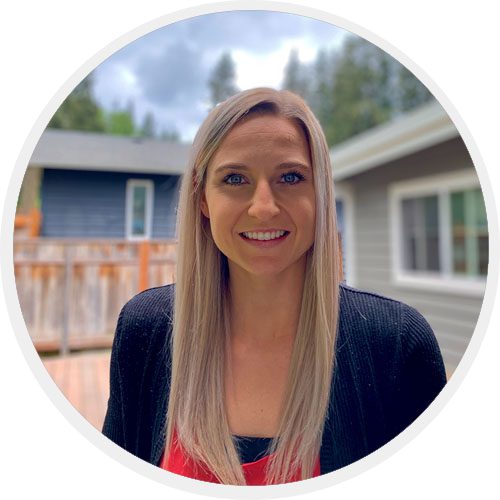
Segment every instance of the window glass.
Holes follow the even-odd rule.
[[[146,232],[146,186],[134,186],[133,191],[132,223],[132,236],[144,236]]]
[[[403,219],[402,217],[403,243],[403,260],[405,269],[417,271],[439,271],[440,267],[439,244],[438,201],[437,195],[417,198],[404,199],[402,203]]]
[[[439,239],[438,207],[438,196],[424,197],[425,223],[425,234],[426,248],[425,255],[426,259],[425,264],[425,269],[432,271],[440,271]]]
[[[477,242],[478,264],[478,273],[481,275],[486,275],[487,271],[489,255],[488,254],[488,231],[486,210],[482,193],[480,189],[473,190],[473,200],[476,219]]]
[[[451,203],[453,254],[453,269],[455,273],[475,276],[480,275],[486,275],[488,260],[488,237],[486,211],[482,194],[480,188],[451,193]]]

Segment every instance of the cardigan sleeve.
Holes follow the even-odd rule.
[[[158,430],[165,411],[165,399],[168,385],[167,374],[169,346],[174,289],[173,285],[167,285],[146,290],[134,296],[123,307],[119,315],[111,353],[110,370],[110,391],[107,410],[103,426],[102,433],[116,444],[133,454],[147,461],[151,461],[152,446],[159,442],[161,436]]]
[[[112,348],[110,364],[110,377],[109,386],[110,390],[106,415],[105,416],[102,433],[112,441],[120,446],[124,447],[124,433],[122,417],[123,412],[122,403],[122,385],[119,360],[123,325],[123,321],[125,305],[119,315]]]
[[[420,313],[413,308],[401,303],[402,311],[402,346],[403,362],[401,392],[403,421],[401,430],[410,425],[432,402],[446,384],[446,374],[443,360],[437,340],[429,324]]]

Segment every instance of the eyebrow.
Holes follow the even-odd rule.
[[[230,163],[224,164],[219,166],[215,169],[214,174],[220,173],[224,171],[238,169],[238,170],[247,171],[252,170],[245,165],[237,163]],[[276,166],[276,170],[284,170],[292,168],[297,168],[305,170],[309,170],[312,168],[308,165],[300,162],[290,162],[284,162]]]

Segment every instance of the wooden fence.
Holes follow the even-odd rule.
[[[16,237],[32,237],[30,238],[38,237],[40,233],[41,221],[41,215],[40,211],[36,208],[32,208],[29,213],[16,214],[15,219],[14,228]]]
[[[30,238],[14,240],[14,262],[16,285],[21,308],[30,335],[38,351],[60,350],[63,354],[73,349],[111,346],[118,315],[121,308],[132,296],[145,288],[173,283],[176,257],[176,242],[169,240],[156,240],[141,242],[118,240],[82,240]]]

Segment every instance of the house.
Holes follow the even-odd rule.
[[[114,136],[94,133],[47,129],[42,135],[33,153],[23,185],[39,184],[41,219],[40,236],[54,238],[101,238],[158,239],[173,238],[175,231],[175,209],[177,202],[179,180],[188,160],[189,145],[153,139]]]
[[[435,101],[340,144],[331,151],[336,193],[339,224],[342,229],[347,282],[357,287],[399,299],[413,306],[423,314],[436,333],[449,374],[456,368],[473,334],[483,301],[488,263],[488,231],[485,207],[480,185],[472,160],[460,135],[444,109]]]
[[[485,208],[479,181],[471,158],[453,122],[438,103],[432,102],[348,140],[331,150],[338,222],[342,238],[345,277],[348,284],[404,301],[421,312],[435,331],[443,353],[448,373],[452,373],[462,357],[473,334],[483,301],[488,263],[488,232]],[[180,178],[188,161],[189,146],[156,140],[107,136],[91,133],[45,130],[34,152],[22,188],[27,189],[29,176],[40,175],[41,236],[49,237],[149,239],[173,238],[175,234],[175,212]]]

